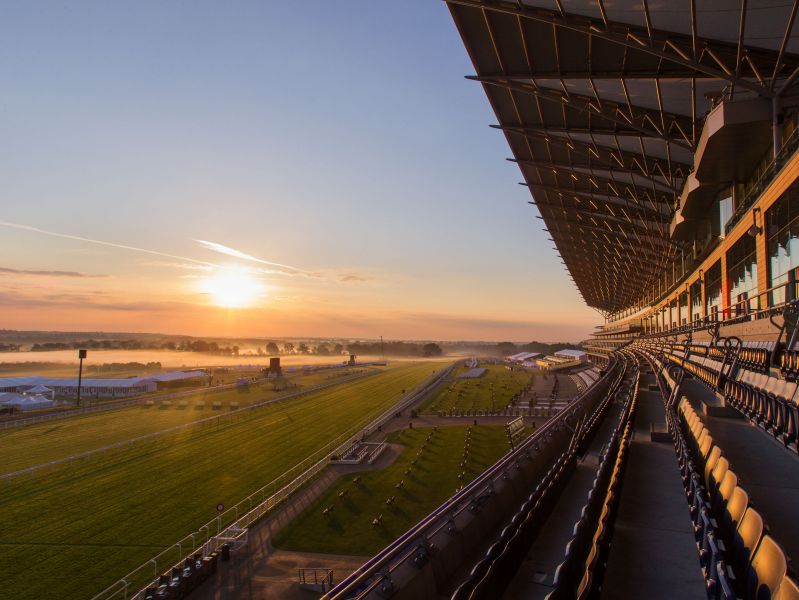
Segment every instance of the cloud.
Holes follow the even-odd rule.
[[[11,308],[73,308],[122,312],[161,312],[182,310],[199,305],[184,302],[168,301],[118,301],[108,300],[100,302],[91,294],[52,294],[32,295],[9,292],[0,292],[0,306]]]
[[[370,281],[374,278],[368,276],[354,273],[344,273],[338,276],[338,281],[346,283],[355,282],[355,283],[362,282]]]
[[[96,274],[88,274],[72,271],[50,270],[34,270],[18,269],[7,267],[0,267],[0,274],[11,274],[18,275],[41,276],[62,277],[73,278],[100,278],[107,277],[106,275]]]
[[[319,277],[319,273],[314,273],[292,266],[261,259],[225,245],[210,241],[197,239],[196,242],[201,246],[214,252],[240,259],[267,265],[272,268],[273,271],[289,275],[302,275],[312,277]]]

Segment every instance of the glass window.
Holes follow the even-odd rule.
[[[731,195],[719,200],[719,231],[721,236],[724,237],[726,225],[733,216],[733,199]]]
[[[710,317],[714,317],[721,310],[722,304],[721,273],[721,264],[718,260],[705,274],[706,298],[706,314]]]
[[[729,304],[734,314],[741,314],[751,308],[756,308],[757,294],[756,239],[750,235],[744,234],[732,247],[727,253],[727,271],[729,287],[729,294],[728,298]],[[747,298],[750,302],[744,302]]]
[[[690,316],[691,321],[699,321],[701,318],[702,305],[701,298],[701,282],[698,280],[691,285],[690,290],[691,305]]]
[[[799,182],[795,182],[766,213],[769,288],[774,288],[787,283],[790,272],[799,267]],[[781,288],[771,293],[770,301],[772,305],[780,304],[786,300],[785,288]]]

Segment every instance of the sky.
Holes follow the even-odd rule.
[[[313,336],[449,340],[576,341],[585,338],[603,318],[582,301],[554,251],[521,178],[502,134],[487,127],[496,120],[480,85],[463,78],[474,71],[444,2],[425,0],[389,3],[361,0],[285,2],[269,1],[22,2],[6,5],[0,27],[0,329],[160,332],[204,336]]]

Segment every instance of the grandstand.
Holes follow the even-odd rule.
[[[468,77],[482,85],[534,204],[580,294],[605,320],[583,345],[594,366],[568,374],[580,394],[525,442],[327,594],[324,598],[698,598],[799,598],[793,565],[799,558],[799,521],[795,516],[799,475],[799,382],[799,254],[794,252],[799,229],[799,31],[795,26],[799,3],[761,1],[724,4],[527,0],[445,0],[477,74]]]
[[[518,422],[505,423],[513,448],[399,536],[379,540],[384,548],[347,574],[326,572],[324,599],[618,599],[799,599],[795,565],[799,558],[799,519],[795,518],[799,486],[799,255],[795,251],[799,228],[799,31],[795,26],[799,0],[703,4],[691,2],[514,0],[445,0],[485,93],[539,214],[580,294],[605,320],[583,344],[591,366],[575,355],[541,358],[546,369],[571,368],[567,376],[543,372],[555,407],[528,438],[517,439]],[[182,597],[205,580],[197,597],[247,597],[254,579],[253,556],[266,560],[263,537],[232,546],[247,530],[227,529],[227,536],[210,534],[201,553],[181,562],[138,598]],[[344,445],[344,461],[367,462],[372,449],[356,437]],[[359,544],[355,526],[323,534],[351,550]],[[379,530],[382,519],[371,513],[353,517],[359,526]],[[399,414],[393,406],[377,422],[376,431]],[[446,391],[443,376],[419,392]],[[558,395],[559,386],[577,386],[577,395]],[[313,463],[320,473],[331,459]]]

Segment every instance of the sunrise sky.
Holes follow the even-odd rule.
[[[155,332],[234,336],[321,336],[509,340],[580,340],[602,319],[585,306],[555,254],[515,166],[503,159],[511,154],[502,135],[487,126],[496,120],[480,86],[462,77],[474,72],[444,3],[428,0],[387,3],[363,0],[287,2],[149,1],[118,3],[20,2],[5,6],[0,31],[0,328]]]

